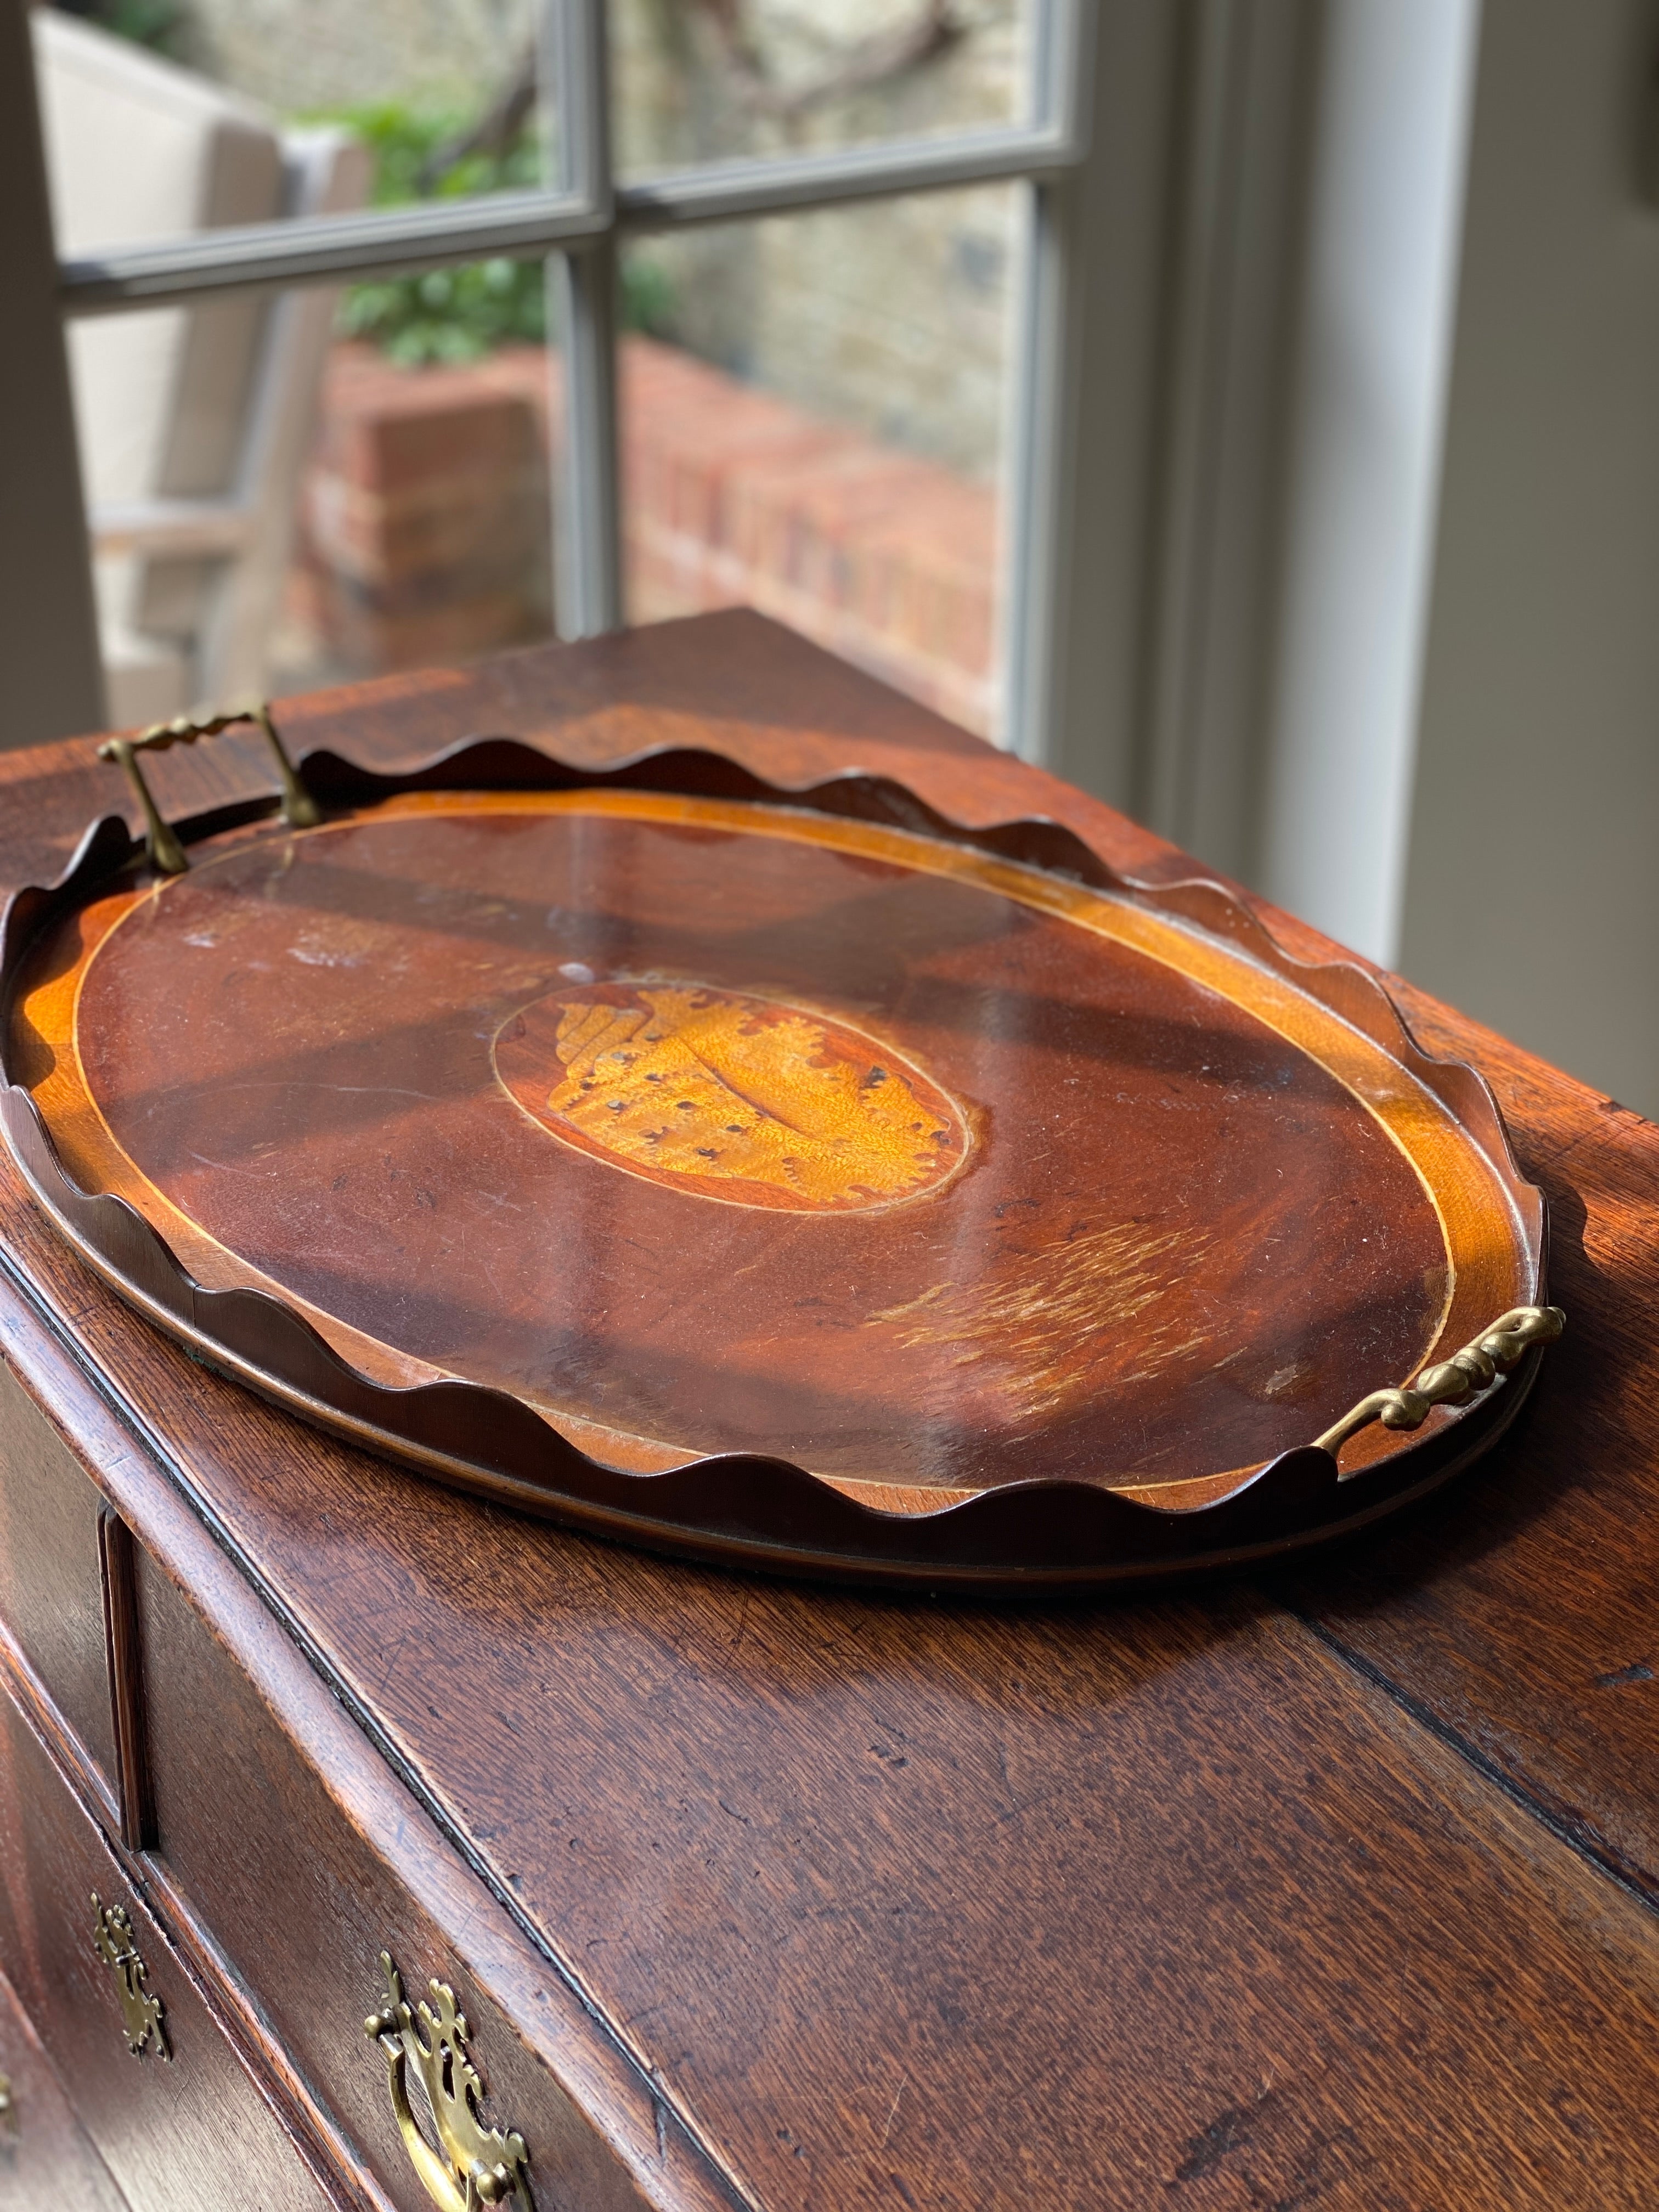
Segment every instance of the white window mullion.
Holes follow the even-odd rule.
[[[1079,397],[1073,291],[1076,258],[1066,187],[1023,186],[1003,467],[999,614],[1002,701],[998,741],[1025,759],[1046,765],[1054,749],[1063,566],[1073,519],[1067,451]]]
[[[1016,750],[1121,806],[1133,807],[1142,754],[1158,445],[1165,367],[1161,338],[1167,283],[1170,148],[1176,112],[1184,12],[1161,0],[1104,0],[1085,11],[1092,48],[1075,82],[1090,103],[1087,158],[1032,194],[1013,312],[1016,364],[1011,396],[1004,537],[1006,738]]]
[[[554,458],[556,621],[559,636],[574,641],[623,627],[622,547],[616,380],[617,258],[614,238],[605,238],[580,254],[558,255],[549,263],[549,295],[562,363],[564,437]],[[550,346],[550,361],[559,374],[560,361]]]
[[[1046,763],[1054,750],[1064,605],[1063,574],[1073,521],[1070,456],[1079,403],[1077,306],[1085,276],[1073,211],[1075,178],[1024,185],[1010,315],[1009,376],[1003,465],[1000,608],[1001,707],[999,742],[1027,759]],[[1092,122],[1097,9],[1069,0],[1035,0],[1028,125],[1064,146],[1073,162],[1086,154]]]
[[[40,208],[41,310],[18,318],[55,351],[64,434],[52,432],[52,377],[32,371],[28,405],[10,410],[9,429],[60,487],[77,479],[56,313],[104,313],[248,289],[364,276],[548,248],[548,301],[561,358],[563,434],[556,462],[556,599],[559,634],[577,638],[617,628],[624,617],[616,387],[619,236],[629,230],[734,219],[1002,179],[1024,179],[1030,216],[1005,473],[1004,628],[1007,730],[1024,751],[1058,757],[1068,693],[1058,673],[1073,614],[1078,501],[1067,441],[1081,421],[1079,305],[1087,244],[1074,217],[1093,76],[1086,54],[1095,21],[1162,6],[1162,0],[1035,0],[1033,90],[1026,118],[1010,128],[714,165],[617,189],[611,168],[606,0],[543,0],[542,80],[551,90],[549,179],[541,191],[310,222],[262,225],[112,249],[52,269],[37,141],[26,128],[5,131],[7,160],[27,171]],[[78,488],[51,498],[65,562],[79,573],[78,601],[93,635]],[[33,88],[27,38],[0,84],[0,108]],[[97,655],[88,649],[72,655],[88,702],[98,692]],[[21,270],[28,225],[13,223],[9,251]],[[72,624],[78,593],[58,586],[53,602]],[[14,558],[27,533],[7,532]],[[39,651],[24,651],[18,665],[37,666]],[[21,374],[16,347],[3,374]],[[27,472],[7,471],[21,493]],[[92,704],[74,719],[96,721]]]
[[[605,0],[548,0],[544,17],[544,84],[551,83],[557,131],[554,149],[561,186],[599,210],[607,228],[581,251],[555,255],[547,264],[550,365],[556,364],[555,341],[562,356],[563,446],[554,453],[556,626],[561,638],[579,640],[623,626],[622,534],[617,407],[617,263],[611,149],[608,30]]]

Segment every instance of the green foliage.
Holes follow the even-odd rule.
[[[462,155],[429,183],[422,175],[426,164],[446,146],[459,140],[473,118],[456,111],[389,100],[339,112],[329,118],[347,125],[368,148],[374,161],[372,201],[378,205],[404,204],[425,197],[467,198],[491,191],[533,188],[540,180],[538,146],[533,128],[524,129],[504,155],[473,153]]]
[[[540,264],[497,259],[361,284],[351,289],[342,307],[341,324],[347,335],[374,341],[392,360],[406,368],[476,361],[498,345],[513,341],[540,342],[545,335],[544,288]]]
[[[67,10],[93,21],[100,28],[158,53],[177,58],[185,43],[189,26],[185,0],[94,0],[94,4],[73,6]]]
[[[341,311],[341,325],[348,335],[372,342],[404,367],[469,362],[507,343],[540,343],[547,337],[546,293],[541,261],[501,258],[361,284],[349,291]],[[496,191],[532,189],[540,181],[539,148],[533,126],[527,126],[503,154],[469,152],[434,174],[434,157],[460,137],[471,119],[450,111],[388,100],[326,117],[349,128],[368,146],[374,164],[371,202],[380,206],[405,204],[427,198],[469,198]],[[630,255],[623,278],[623,319],[626,327],[663,331],[672,317],[672,288],[659,264]]]
[[[676,301],[672,280],[661,263],[635,247],[620,257],[621,319],[623,328],[670,339],[675,332]]]

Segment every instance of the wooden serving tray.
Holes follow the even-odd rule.
[[[665,750],[598,775],[495,738],[392,777],[322,752],[301,763],[310,828],[247,804],[182,823],[169,876],[115,817],[94,825],[60,884],[17,895],[3,926],[5,1133],[42,1204],[100,1274],[204,1359],[301,1413],[443,1480],[603,1532],[713,1558],[935,1587],[1098,1584],[1224,1565],[1325,1539],[1400,1505],[1486,1446],[1518,1407],[1559,1316],[1543,1307],[1544,1218],[1478,1075],[1419,1052],[1382,990],[1357,968],[1296,963],[1219,885],[1138,886],[1050,821],[964,830],[892,783],[859,775],[787,793],[714,752]]]

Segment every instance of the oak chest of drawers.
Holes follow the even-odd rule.
[[[1536,1404],[1484,1469],[1383,1541],[1279,1582],[1136,1604],[1023,1608],[864,1596],[695,1568],[608,1546],[442,1490],[288,1418],[192,1363],[106,1291],[48,1230],[9,1162],[0,1174],[0,2202],[110,2206],[425,2207],[467,2196],[427,2144],[471,2143],[473,2202],[525,2192],[539,2212],[805,2207],[1636,2206],[1659,2192],[1650,2021],[1656,1989],[1650,1692],[1653,1462],[1641,1413],[1658,1291],[1626,1223],[1659,1195],[1659,1142],[1640,1124],[1419,1000],[1428,1033],[1487,1066],[1558,1215],[1554,1285],[1573,1327]],[[289,703],[292,734],[391,764],[505,730],[596,764],[695,734],[787,784],[854,765],[895,776],[960,820],[1054,814],[1115,864],[1173,878],[1183,861],[1104,807],[970,740],[750,616],[726,616]],[[0,762],[0,870],[7,885],[49,878],[112,795],[87,742]],[[258,754],[235,742],[157,766],[174,811],[263,787]],[[432,2075],[447,2138],[418,2083],[422,2042],[439,2046]],[[1598,1479],[1589,1501],[1562,1469],[1587,1450]]]

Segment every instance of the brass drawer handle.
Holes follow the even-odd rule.
[[[132,2055],[139,2057],[152,2043],[161,2059],[172,2059],[162,2001],[144,1989],[147,1969],[136,1947],[127,1908],[120,1905],[103,1905],[95,1890],[90,1895],[95,1917],[94,1943],[97,1957],[114,1973],[128,2047]]]
[[[313,828],[322,819],[317,804],[293,767],[264,702],[258,702],[198,719],[186,716],[148,728],[134,738],[112,738],[99,747],[99,757],[119,765],[127,776],[143,813],[149,861],[160,875],[176,875],[186,872],[190,864],[174,830],[160,814],[137,757],[142,752],[164,750],[179,744],[191,744],[239,725],[250,724],[261,730],[272,753],[283,793],[281,818],[292,828]]]
[[[480,2207],[501,2204],[515,2195],[526,2212],[532,2204],[526,2172],[530,2156],[518,2132],[484,2127],[477,2108],[485,2089],[467,2049],[469,2027],[449,1986],[434,1979],[428,1984],[434,2002],[409,2006],[400,1975],[388,1952],[380,1954],[389,2002],[364,2021],[365,2031],[386,2057],[391,2102],[410,2160],[429,2197],[445,2212],[477,2212]],[[408,2096],[407,2068],[411,2062],[418,2073],[435,2123],[440,2149],[428,2145],[414,2118]]]

